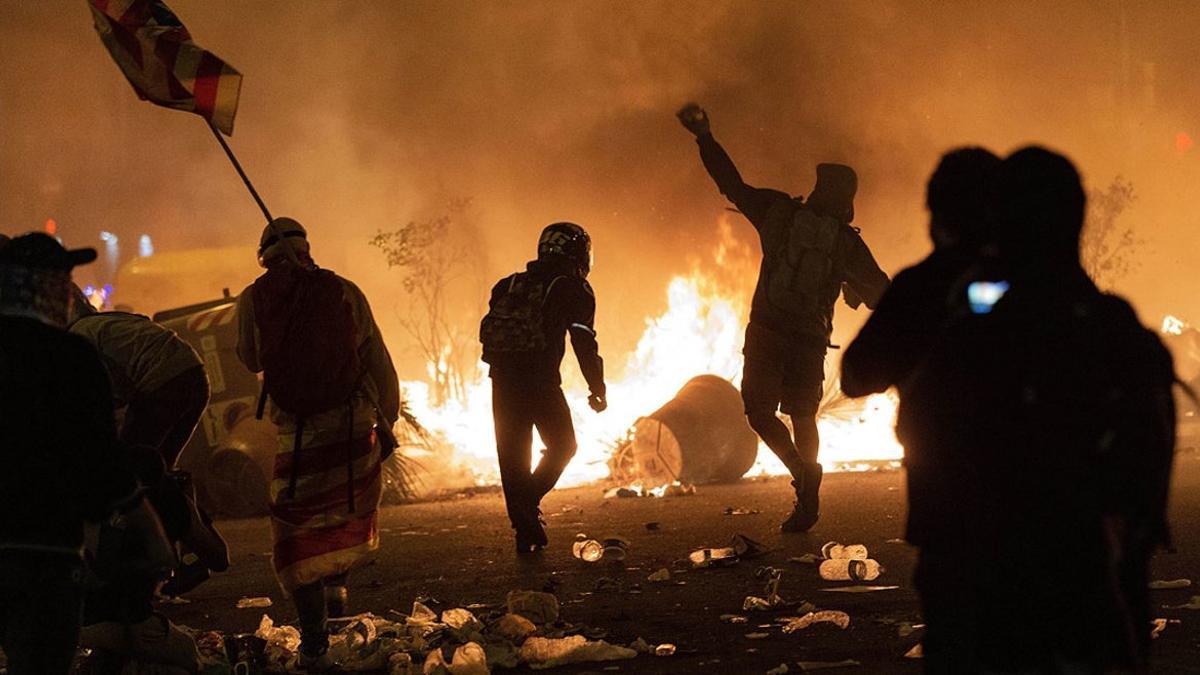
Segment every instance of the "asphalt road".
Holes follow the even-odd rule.
[[[564,668],[560,672],[687,672],[716,671],[762,673],[785,662],[796,673],[796,662],[858,660],[861,672],[918,672],[921,664],[903,655],[920,640],[920,631],[902,637],[902,623],[920,624],[918,602],[910,580],[915,558],[913,549],[901,541],[906,498],[902,471],[832,474],[826,477],[822,521],[808,535],[780,535],[776,528],[790,504],[788,483],[783,479],[747,480],[735,485],[701,487],[693,497],[604,499],[598,487],[558,490],[545,501],[552,545],[538,563],[517,563],[499,494],[385,508],[381,515],[383,545],[377,561],[351,577],[351,610],[386,614],[389,608],[407,612],[418,595],[440,600],[435,610],[480,603],[501,605],[510,589],[543,589],[554,574],[565,620],[607,630],[609,641],[623,644],[643,636],[650,644],[669,642],[679,646],[676,655]],[[269,565],[270,536],[266,519],[221,522],[232,548],[233,567],[190,594],[191,604],[162,607],[175,621],[197,628],[252,632],[265,610],[277,621],[295,621],[296,615],[275,584]],[[1200,459],[1194,452],[1179,456],[1171,508],[1178,552],[1156,557],[1153,578],[1200,580]],[[900,589],[858,594],[826,592],[834,584],[820,580],[815,567],[788,560],[815,551],[827,540],[865,544],[887,570],[875,584],[897,585]],[[780,595],[787,601],[808,601],[822,608],[844,610],[852,617],[848,630],[821,625],[786,635],[771,620],[797,612],[745,613],[741,606],[746,595],[762,595],[763,585],[753,574],[761,564],[784,569]],[[1156,641],[1155,672],[1200,672],[1200,611],[1158,609],[1155,615],[1174,620]],[[648,583],[646,576],[704,546],[725,546],[739,532],[767,545],[772,551],[760,559],[725,568],[685,571],[666,583]],[[630,549],[624,568],[574,560],[569,546],[579,532],[593,536],[618,535],[630,540]],[[1186,603],[1200,588],[1154,592],[1155,606]],[[275,603],[268,610],[234,609],[238,598],[268,595]],[[723,623],[721,614],[749,615],[748,624]],[[728,507],[757,512],[747,515],[724,515]],[[746,638],[750,633],[768,633],[766,638]]]

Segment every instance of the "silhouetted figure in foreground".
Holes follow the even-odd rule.
[[[108,378],[92,346],[64,330],[71,300],[71,268],[95,260],[93,249],[65,250],[54,238],[39,232],[12,238],[0,251],[0,490],[5,506],[0,511],[0,641],[12,675],[68,673],[74,655],[80,627],[83,528],[85,521],[98,523],[117,513],[128,538],[139,542],[143,557],[124,563],[162,579],[175,560],[155,513],[142,497],[125,451],[117,439]]]
[[[329,670],[327,617],[343,615],[346,602],[346,575],[352,570],[368,562],[380,543],[377,518],[382,486],[381,465],[385,453],[393,449],[384,445],[399,414],[400,400],[397,375],[365,295],[351,282],[314,264],[304,228],[292,218],[278,218],[262,232],[258,253],[259,264],[266,270],[238,299],[239,335],[237,354],[252,372],[262,372],[271,421],[279,427],[279,440],[270,487],[270,502],[273,545],[272,561],[277,578],[296,603],[301,631],[300,664],[310,670]]]
[[[481,322],[480,337],[493,386],[493,407],[499,464],[508,515],[516,535],[516,545],[519,555],[537,551],[548,545],[540,513],[540,500],[553,488],[577,449],[570,411],[561,388],[560,365],[565,352],[565,338],[568,333],[590,392],[589,406],[598,413],[607,408],[603,368],[594,329],[595,297],[586,279],[591,267],[591,239],[581,226],[564,222],[545,227],[538,242],[537,259],[527,264],[526,270],[501,279],[492,289],[488,312]],[[532,471],[532,433],[535,427],[546,446],[541,459]]]
[[[952,323],[907,386],[899,413],[898,434],[907,451],[911,514],[910,540],[921,548],[916,577],[927,625],[926,662],[929,672],[1101,672],[1109,668],[1144,669],[1148,659],[1149,627],[1146,568],[1153,548],[1167,541],[1165,510],[1174,440],[1173,374],[1169,355],[1155,335],[1141,326],[1127,302],[1099,292],[1079,264],[1078,244],[1086,200],[1078,175],[1068,159],[1040,148],[1026,148],[1005,159],[997,174],[995,240],[1000,256],[999,272],[977,278],[966,286],[964,318]]]
[[[972,147],[954,150],[943,156],[928,183],[926,204],[930,214],[930,232],[935,250],[923,261],[898,273],[855,339],[848,347],[841,361],[841,388],[850,397],[861,397],[903,384],[923,359],[954,311],[964,306],[954,300],[962,291],[963,274],[977,262],[987,233],[986,216],[990,202],[989,195],[1001,159],[984,148]]]
[[[852,227],[857,176],[850,167],[838,164],[818,164],[816,185],[806,200],[779,191],[752,187],[745,183],[728,155],[712,136],[706,111],[691,103],[677,113],[682,124],[696,136],[703,164],[721,191],[757,229],[764,253],[745,338],[742,392],[749,424],[791,472],[797,497],[793,511],[781,527],[786,532],[807,532],[818,520],[822,467],[817,462],[819,439],[816,418],[823,388],[825,354],[831,337],[834,306],[840,292],[853,309],[863,304],[873,309],[888,283],[888,276],[880,269],[857,230]],[[791,416],[795,439],[777,416],[777,410]]]

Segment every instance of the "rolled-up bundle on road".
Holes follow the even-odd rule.
[[[758,438],[746,421],[740,392],[727,380],[715,375],[701,375],[688,381],[672,399],[655,412],[635,422],[633,436],[633,456],[638,475],[645,482],[661,484],[677,481],[694,484],[735,482],[751,468],[757,456]]]

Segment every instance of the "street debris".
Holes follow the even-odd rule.
[[[785,663],[781,663],[780,665],[774,668],[767,670],[765,675],[784,675],[789,672],[789,666]]]
[[[748,618],[744,616],[733,614],[723,614],[718,618],[723,622],[734,624],[741,624],[748,623]]]
[[[731,507],[727,507],[724,511],[725,516],[755,515],[761,513],[758,509],[748,509]]]
[[[833,581],[871,581],[877,578],[883,573],[884,569],[877,561],[869,559],[827,559],[820,564],[819,573],[822,579]]]
[[[831,623],[844,630],[848,628],[850,621],[849,615],[843,611],[833,610],[824,610],[815,612],[809,612],[801,617],[790,619],[783,627],[783,633],[792,633],[806,629],[817,623]]]
[[[653,521],[645,523],[645,529],[648,531],[660,531],[660,523],[656,521]]]
[[[863,593],[896,590],[901,586],[889,585],[854,585],[852,586],[835,587],[819,589],[823,592],[854,593]]]
[[[507,596],[507,607],[509,613],[522,616],[534,623],[540,624],[556,622],[559,616],[559,603],[557,597],[553,594],[541,592],[519,590],[510,592]]]
[[[861,560],[865,560],[869,558],[868,550],[865,545],[858,544],[848,545],[844,545],[835,541],[830,541],[823,545],[821,549],[821,556],[826,559],[836,560],[838,559]]]
[[[758,640],[767,638],[771,634],[764,632],[753,632],[745,634],[745,638],[753,640]]]
[[[1191,587],[1192,583],[1190,579],[1182,578],[1184,579],[1166,580],[1155,580],[1150,582],[1148,586],[1150,590],[1171,590]]]
[[[267,608],[272,606],[272,600],[268,597],[256,597],[252,598],[244,597],[237,601],[236,606],[237,609],[254,609]]]
[[[579,534],[576,541],[573,544],[572,551],[575,558],[591,563],[600,561],[604,554],[604,547],[598,540],[594,539],[586,538],[586,535]]]
[[[801,672],[805,672],[852,667],[860,667],[862,663],[852,659],[846,659],[842,661],[801,661],[796,664]]]
[[[1177,605],[1164,605],[1163,608],[1168,609],[1177,609],[1200,610],[1200,595],[1194,595],[1188,603]]]
[[[818,564],[823,559],[817,554],[807,553],[800,556],[788,558],[788,562],[798,564],[813,565]]]
[[[676,645],[669,643],[664,643],[657,645],[654,649],[654,655],[660,657],[667,656],[671,656],[675,654],[677,650]]]
[[[923,659],[923,643],[917,643],[904,654],[904,658],[913,659]]]
[[[626,486],[613,487],[605,491],[604,499],[621,498],[635,498],[642,497],[653,498],[694,496],[696,492],[695,486],[677,481],[672,483],[651,487],[645,487],[637,483]]]
[[[759,557],[770,551],[764,545],[742,534],[735,534],[731,539],[729,546],[720,548],[705,548],[696,550],[689,554],[688,558],[692,566],[697,568],[733,565],[743,559],[751,559]]]
[[[755,571],[755,578],[765,582],[764,597],[747,596],[743,603],[743,611],[766,611],[772,609],[781,604],[782,600],[778,592],[781,581],[782,571],[776,568],[768,566],[764,566]]]
[[[669,581],[671,578],[671,572],[666,568],[660,568],[660,569],[651,574],[647,577],[647,581],[656,583]]]
[[[591,641],[580,634],[561,638],[529,637],[522,645],[519,651],[520,662],[529,663],[535,669],[551,668],[567,664],[619,660],[637,657],[637,652],[630,648],[611,644],[602,640]]]

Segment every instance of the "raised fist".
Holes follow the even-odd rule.
[[[710,125],[708,116],[705,110],[697,104],[693,102],[687,104],[677,112],[677,116],[683,126],[695,135],[699,137],[710,133]]]

